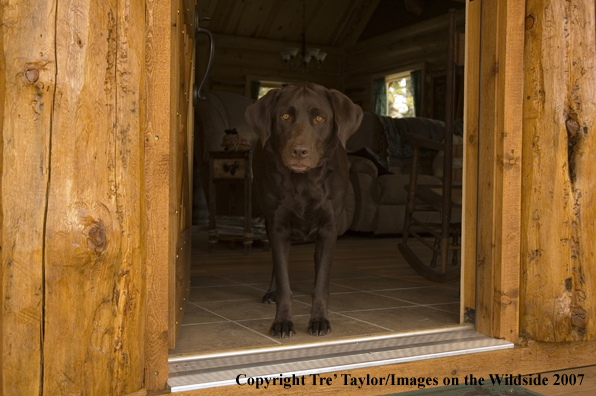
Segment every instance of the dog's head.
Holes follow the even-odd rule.
[[[318,166],[328,149],[339,142],[345,147],[348,138],[356,131],[362,119],[362,109],[341,92],[310,83],[292,85],[270,91],[255,103],[248,107],[245,115],[248,123],[258,136],[264,148],[268,141],[285,166],[295,172],[304,172]]]

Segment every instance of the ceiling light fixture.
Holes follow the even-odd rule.
[[[320,68],[324,61],[328,53],[323,52],[318,48],[306,48],[306,0],[303,0],[303,23],[301,37],[301,49],[297,48],[287,48],[279,53],[283,61],[292,69],[300,69],[304,72],[312,70],[315,67]]]

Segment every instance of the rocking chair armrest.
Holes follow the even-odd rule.
[[[407,134],[406,139],[412,142],[415,147],[421,147],[439,151],[444,151],[445,149],[444,143],[424,137],[420,135],[416,134]]]

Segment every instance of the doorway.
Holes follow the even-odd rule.
[[[239,295],[242,297],[248,296],[260,304],[258,301],[260,295],[266,288],[269,278],[270,259],[268,254],[263,254],[261,260],[255,263],[254,270],[246,274],[245,278],[241,277],[239,271],[246,269],[246,266],[240,269],[241,264],[249,260],[255,259],[260,252],[253,252],[254,257],[246,260],[238,255],[234,258],[235,252],[234,251],[221,253],[221,266],[217,268],[217,260],[213,259],[212,263],[205,268],[191,271],[191,276],[198,276],[192,280],[193,288],[200,289],[203,291],[198,298],[189,297],[190,306],[195,306],[200,309],[196,315],[190,314],[188,323],[183,322],[183,327],[192,326],[203,324],[208,325],[213,325],[223,323],[227,324],[242,325],[249,328],[247,330],[260,337],[265,333],[265,339],[268,326],[263,324],[257,325],[251,323],[250,326],[245,326],[250,319],[244,319],[238,316],[233,318],[222,315],[223,310],[218,311],[210,308],[214,308],[214,305],[208,306],[207,303],[225,303],[229,305],[236,305],[239,300],[244,300],[244,298],[223,300],[213,300],[209,301],[212,297],[217,295],[217,289],[222,290],[225,288],[246,291],[247,295]],[[381,266],[377,268],[369,266],[363,272],[364,260],[359,264],[346,264],[346,266],[336,266],[337,272],[337,287],[334,294],[340,298],[347,294],[387,292],[395,293],[409,289],[406,287],[399,287],[389,286],[389,289],[372,289],[366,290],[367,286],[365,286],[366,276],[372,277],[387,278],[392,279],[388,282],[394,282],[394,279],[405,282],[411,282],[416,283],[416,280],[409,278],[405,272],[400,274],[391,271],[399,271],[394,265],[392,270],[388,272],[387,269]],[[474,223],[469,222],[470,217],[465,210],[464,218],[468,220],[464,227],[464,235],[463,239],[468,242],[467,247],[463,248],[464,254],[463,264],[464,274],[462,278],[462,282],[464,286],[462,289],[461,303],[457,304],[459,308],[459,314],[457,323],[462,321],[464,307],[475,307],[476,295],[476,271],[468,271],[469,267],[467,263],[472,262],[472,268],[474,268],[476,259],[475,248],[475,239],[477,223],[476,213],[473,214]],[[296,270],[298,282],[310,282],[305,273],[302,273],[305,277],[301,279],[301,272],[307,271],[311,267],[300,263],[308,258],[313,254],[307,252],[307,246],[294,246],[292,251],[296,252]],[[235,349],[235,353],[247,354],[256,353],[256,348],[274,348],[274,346],[267,344],[244,346],[233,345],[231,348],[224,346],[224,348]],[[468,181],[471,177],[470,172],[477,176],[477,163],[467,162],[464,169],[468,171],[467,178],[464,172],[464,180]],[[195,237],[198,244],[193,250],[193,257],[201,258],[202,253],[200,248],[201,240],[200,233],[195,233]],[[215,353],[227,354],[218,348],[210,350],[204,349],[200,352],[196,353],[196,357],[211,355]],[[464,201],[468,200],[468,194],[477,195],[478,183],[472,183],[464,194]],[[478,97],[478,83],[470,83],[468,71],[466,77],[468,81],[466,89],[466,98],[469,98],[471,90],[470,85],[476,86],[476,97]],[[346,239],[346,257],[353,258],[349,253],[349,249],[358,244],[353,240]],[[375,249],[382,250],[381,241],[378,246],[373,246],[375,243],[368,243],[363,247],[361,247],[364,251],[371,250],[371,246]],[[172,364],[176,364],[183,358],[180,356],[175,357],[176,351],[169,357]],[[299,349],[309,347],[312,342],[300,344],[301,340],[294,341]],[[425,308],[434,308],[430,306],[438,303],[423,304],[411,301],[404,300]],[[233,277],[228,273],[220,272],[226,267],[236,269]],[[349,285],[350,282],[356,282],[358,286],[349,292],[341,288],[350,287],[354,287]],[[376,310],[389,309],[405,309],[406,307],[383,307],[371,308]],[[474,118],[473,112],[470,107],[465,111],[466,117]],[[479,5],[476,10],[479,19],[481,10],[479,2],[474,2]],[[395,241],[390,241],[389,237],[386,244],[395,246]],[[435,287],[434,285],[416,286],[416,287],[421,289],[425,287]],[[425,333],[431,334],[437,331],[436,329],[425,331]],[[471,142],[466,151],[473,145],[473,141],[466,139],[465,142]],[[359,337],[354,335],[344,334],[345,337]],[[477,69],[476,74],[477,82],[479,79],[479,72]],[[285,348],[294,348],[294,345],[286,345]],[[328,340],[322,340],[321,345],[322,347]],[[338,345],[343,342],[340,340],[334,340]],[[303,298],[308,296],[303,294],[296,297]],[[375,326],[383,325],[380,323],[371,323]],[[209,295],[210,294],[205,292],[212,292],[211,297],[204,297]],[[338,314],[341,313],[345,314],[347,311],[339,311]],[[478,113],[476,112],[475,119],[478,120]],[[512,346],[512,344],[507,343],[506,347]],[[471,250],[473,254],[466,256]],[[284,341],[271,340],[280,343]],[[233,313],[229,316],[237,315],[237,313]],[[338,251],[339,257],[343,254]],[[248,348],[241,351],[237,349]],[[479,151],[476,145],[476,153]],[[474,205],[477,202],[474,197]],[[362,275],[365,271],[368,275]],[[268,323],[271,319],[266,318]],[[393,332],[400,331],[391,329]],[[479,22],[476,26],[480,28]],[[476,135],[479,130],[475,130]],[[476,154],[476,159],[478,159],[478,154]],[[451,302],[446,303],[442,304],[451,304]],[[205,315],[206,313],[214,316]],[[467,63],[471,61],[468,58]],[[470,230],[474,230],[473,234]],[[299,286],[296,290],[300,290]],[[478,62],[475,67],[480,63]]]

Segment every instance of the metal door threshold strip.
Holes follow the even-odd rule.
[[[509,342],[488,337],[478,333],[468,326],[460,326],[443,329],[421,332],[374,336],[330,342],[253,349],[213,354],[176,356],[169,359],[169,385],[172,392],[186,391],[220,386],[235,385],[237,377],[241,374],[240,383],[245,382],[252,377],[271,378],[308,376],[318,374],[444,357],[506,349],[515,346]]]

